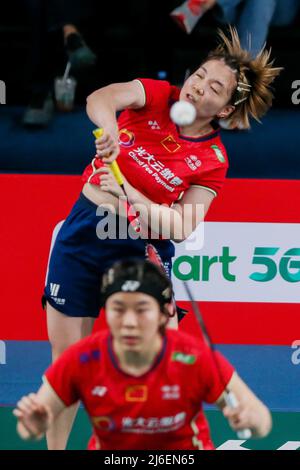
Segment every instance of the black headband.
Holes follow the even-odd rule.
[[[143,282],[143,281],[134,280],[126,279],[117,279],[111,283],[107,284],[102,287],[101,296],[101,302],[103,306],[106,301],[112,294],[120,292],[140,292],[148,295],[156,299],[160,305],[171,302],[172,296],[171,288],[168,286],[163,289],[157,285]]]

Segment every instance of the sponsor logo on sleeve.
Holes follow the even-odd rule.
[[[220,148],[216,145],[212,145],[211,147],[214,151],[218,159],[221,163],[225,163],[226,161],[226,160]]]

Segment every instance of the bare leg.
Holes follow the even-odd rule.
[[[59,312],[47,303],[47,323],[49,340],[52,346],[52,360],[55,361],[67,347],[78,341],[91,333],[95,319],[90,317],[86,318],[69,317]],[[47,442],[49,450],[64,450],[66,446],[79,405],[76,404],[62,412],[56,420],[54,424],[47,433]]]

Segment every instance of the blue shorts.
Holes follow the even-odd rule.
[[[95,230],[107,216],[108,212],[104,215],[97,215],[95,210],[99,207],[81,193],[79,198],[73,207],[68,217],[64,222],[57,235],[50,257],[47,279],[43,297],[49,304],[62,313],[72,317],[98,317],[100,308],[100,288],[102,276],[105,270],[115,262],[128,257],[145,258],[145,240],[139,238],[135,240],[128,237],[123,239],[99,239]],[[167,273],[171,278],[172,260],[174,253],[174,246],[170,240],[151,240],[152,244],[156,247],[163,261]],[[122,217],[113,216],[116,224],[116,234]],[[124,228],[124,220],[127,228],[129,222],[123,218],[122,223]]]

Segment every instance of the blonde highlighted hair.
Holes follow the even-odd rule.
[[[208,56],[206,60],[222,60],[236,73],[237,79],[237,87],[234,92],[230,104],[236,107],[233,113],[226,119],[229,128],[234,128],[238,122],[243,129],[250,129],[250,116],[260,123],[260,118],[266,113],[271,106],[274,97],[270,85],[283,69],[280,67],[273,67],[274,60],[270,60],[271,52],[264,47],[254,59],[251,55],[250,52],[242,48],[236,28],[229,26],[230,38],[223,31],[219,30],[219,34],[220,44]]]

